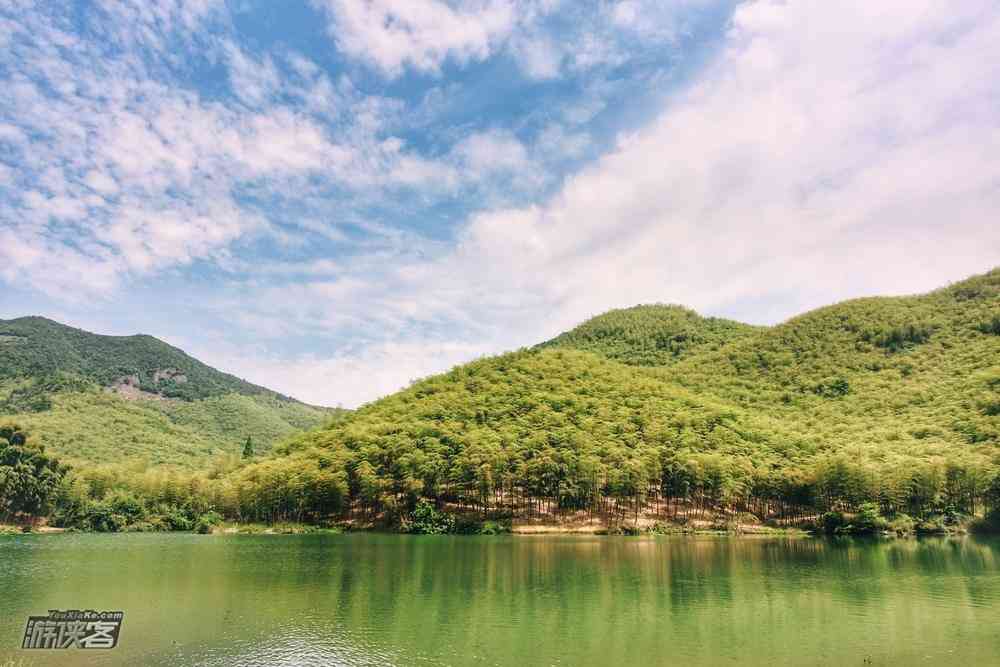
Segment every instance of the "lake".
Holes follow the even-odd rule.
[[[191,665],[754,665],[1000,665],[1000,541],[974,538],[878,541],[795,538],[543,536],[453,537],[374,535],[224,536],[179,534],[59,535],[0,536],[0,664]],[[110,650],[19,650],[26,617],[57,609],[124,610],[119,646]]]

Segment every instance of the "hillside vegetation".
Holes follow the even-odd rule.
[[[208,458],[218,454],[238,454],[250,436],[258,453],[266,452],[278,440],[325,422],[332,412],[301,403],[212,368],[154,337],[141,335],[120,337],[97,335],[38,317],[28,317],[0,322],[0,421],[16,422],[38,444],[67,462],[96,463],[135,461],[150,464],[173,464],[194,469],[205,465]]]
[[[289,489],[248,510],[281,515],[319,512],[404,513],[423,497],[438,504],[519,515],[578,509],[610,518],[683,506],[696,515],[753,513],[759,519],[858,511],[939,521],[980,513],[1000,500],[1000,339],[995,324],[1000,316],[1000,270],[922,296],[854,300],[808,313],[775,327],[759,328],[702,318],[676,307],[649,306],[610,313],[537,348],[470,363],[360,409],[333,427],[300,435],[277,452],[335,470],[336,487],[322,507],[303,506],[296,497],[292,458],[262,461],[239,472],[228,483],[253,487],[256,474],[266,474],[272,487]],[[693,341],[690,347],[670,343]]]
[[[859,299],[812,311],[718,350],[685,360],[673,368],[646,371],[703,395],[710,394],[742,409],[767,414],[783,422],[799,439],[812,440],[828,449],[860,447],[867,455],[885,457],[894,450],[912,456],[937,454],[958,457],[977,452],[993,455],[1000,440],[1000,339],[991,324],[1000,317],[1000,269],[923,296]]]
[[[815,522],[830,530],[863,531],[895,526],[935,532],[979,515],[1000,525],[1000,269],[925,295],[853,300],[807,313],[774,327],[754,327],[701,316],[676,306],[645,306],[608,313],[539,346],[465,364],[281,442],[269,456],[229,464],[183,478],[154,471],[76,470],[60,485],[60,505],[77,508],[67,523],[87,526],[88,506],[194,507],[240,520],[381,521],[427,533],[463,529],[452,517],[472,512],[481,519],[592,517],[619,527],[649,516],[665,522]]]
[[[722,347],[758,331],[758,327],[720,318],[705,318],[690,309],[674,305],[641,305],[625,309],[616,309],[595,317],[567,332],[538,346],[540,348],[565,348],[591,352],[615,361],[634,366],[667,366],[684,359]]]

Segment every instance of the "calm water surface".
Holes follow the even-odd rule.
[[[237,665],[869,665],[1000,665],[1000,540],[962,539],[833,542],[819,539],[546,537],[423,537],[376,535],[233,536],[68,534],[0,537],[0,659],[20,664]],[[57,608],[121,609],[126,615],[118,648],[108,651],[19,651],[26,616]]]

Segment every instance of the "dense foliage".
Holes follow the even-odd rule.
[[[13,520],[31,519],[46,514],[50,509],[65,471],[55,459],[46,455],[42,447],[28,444],[26,436],[19,426],[12,424],[0,425],[0,519]]]
[[[665,366],[707,350],[715,350],[757,330],[756,327],[720,318],[704,318],[691,310],[677,305],[641,305],[630,308],[613,310],[593,318],[573,329],[538,347],[557,347],[589,351],[622,363],[639,366]]]
[[[247,437],[252,436],[257,454],[267,452],[275,442],[309,428],[320,425],[332,417],[333,413],[296,402],[289,402],[265,395],[245,396],[234,394],[194,401],[126,400],[116,394],[92,388],[85,390],[47,395],[50,405],[45,411],[7,415],[31,433],[32,439],[69,462],[76,464],[97,464],[120,461],[139,461],[150,465],[171,464],[193,469],[203,466],[216,454],[242,451]],[[5,389],[0,384],[0,397]]]

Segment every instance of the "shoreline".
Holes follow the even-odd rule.
[[[703,537],[707,536],[749,538],[822,538],[855,537],[880,540],[913,539],[932,537],[996,536],[994,533],[961,529],[944,533],[885,532],[831,535],[823,532],[801,528],[778,528],[762,525],[746,525],[737,530],[715,528],[708,526],[660,526],[645,530],[632,527],[610,527],[598,525],[560,524],[554,523],[515,523],[508,530],[498,534],[522,537],[569,536],[630,537],[655,537],[662,536]],[[16,525],[0,524],[0,537],[19,535],[100,534],[154,533],[192,535],[196,534],[217,535],[288,535],[327,534],[420,535],[413,533],[372,526],[329,525],[325,526],[290,522],[272,524],[227,522],[214,527],[208,534],[194,531],[122,531],[118,533],[72,529],[49,526],[35,526],[29,532]],[[474,534],[444,533],[464,537],[485,536]]]

